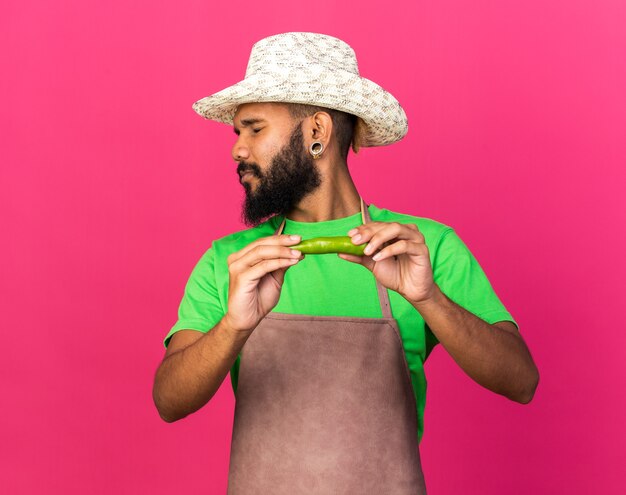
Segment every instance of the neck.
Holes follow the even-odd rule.
[[[340,160],[324,162],[320,159],[319,168],[322,175],[321,185],[312,193],[308,195],[285,216],[290,220],[304,222],[318,222],[332,220],[349,216],[361,211],[360,196],[348,171],[346,160]]]

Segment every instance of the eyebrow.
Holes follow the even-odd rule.
[[[245,127],[259,123],[264,122],[265,122],[265,119],[260,118],[256,117],[251,117],[253,118],[242,119],[241,122],[241,128]],[[237,135],[238,129],[235,125],[234,127],[234,131]]]

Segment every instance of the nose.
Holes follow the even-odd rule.
[[[243,140],[241,135],[239,135],[236,141],[231,150],[231,154],[234,160],[238,162],[240,161],[244,161],[249,158],[249,151]]]

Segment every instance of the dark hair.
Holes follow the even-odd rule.
[[[329,114],[332,120],[335,138],[342,157],[346,160],[351,144],[355,154],[359,148],[357,136],[357,131],[359,127],[358,122],[359,119],[354,115],[344,112],[319,106],[295,103],[286,103],[291,116],[298,119],[302,119],[321,111]]]

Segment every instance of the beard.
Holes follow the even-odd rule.
[[[306,149],[300,124],[298,124],[291,133],[289,141],[273,158],[267,171],[263,173],[257,163],[240,162],[237,168],[237,173],[249,172],[257,177],[256,191],[252,191],[251,182],[244,182],[245,198],[243,202],[241,219],[248,226],[255,226],[272,216],[277,215],[285,216],[308,194],[315,190],[321,183],[321,175],[312,158]]]

